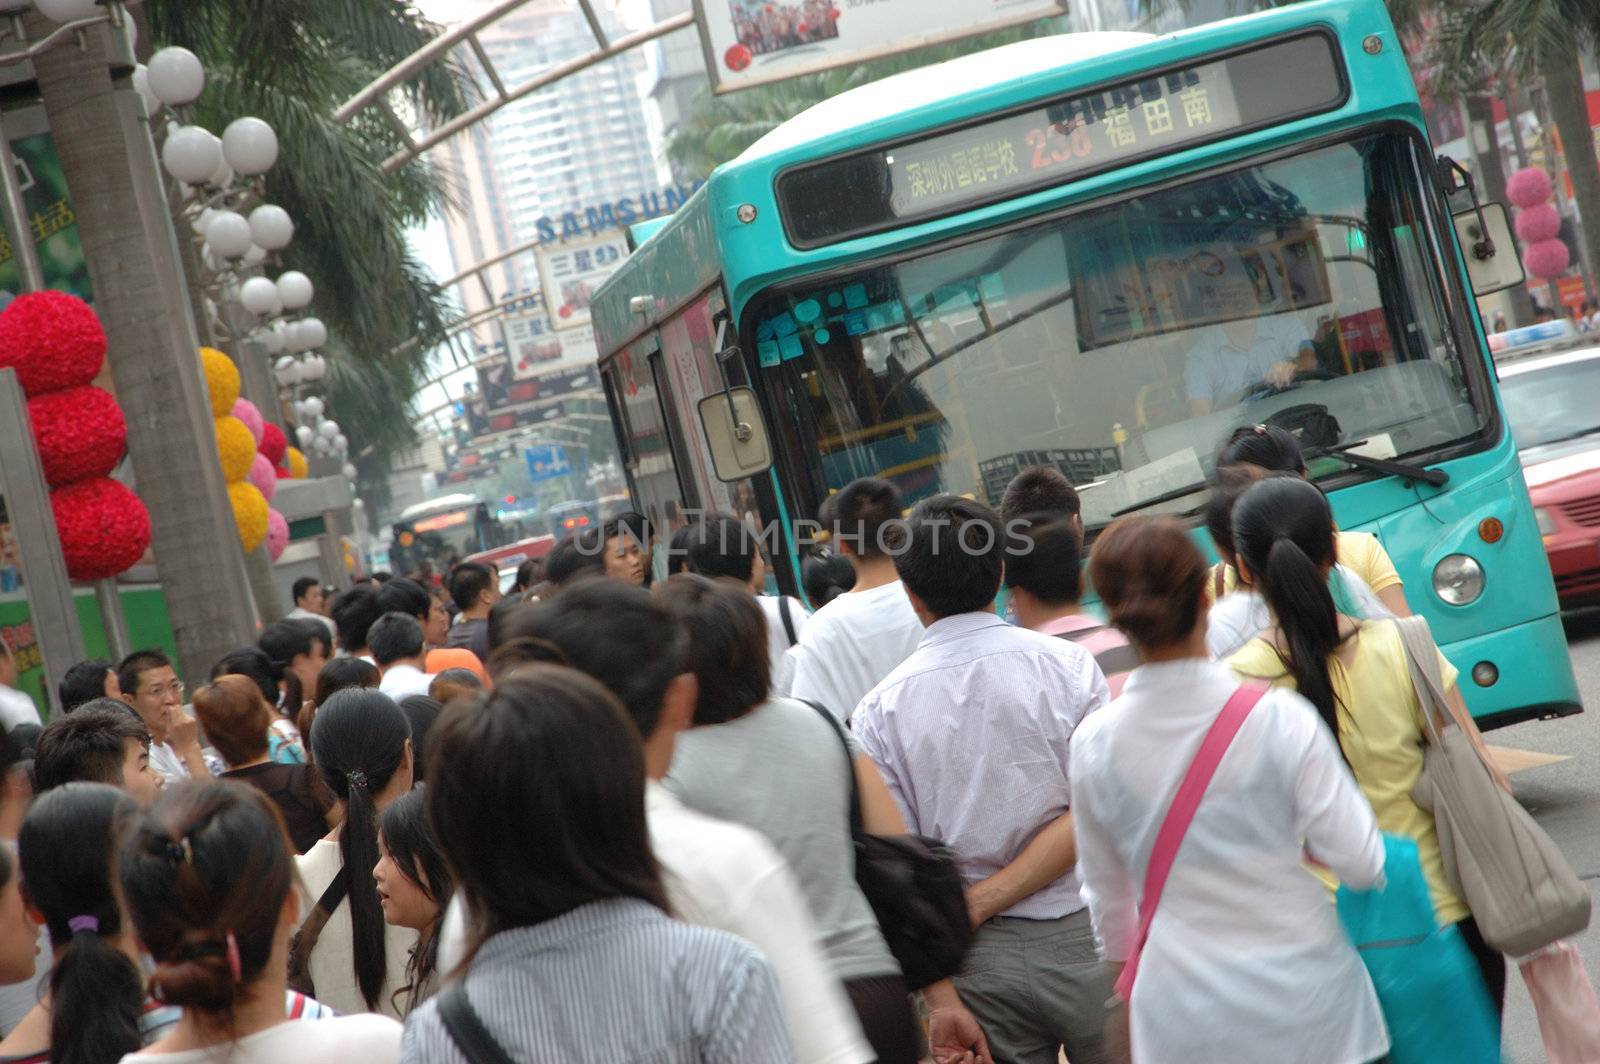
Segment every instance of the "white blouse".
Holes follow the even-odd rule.
[[[1384,852],[1372,811],[1340,756],[1334,740],[1307,701],[1292,691],[1273,688],[1255,707],[1217,769],[1175,860],[1144,949],[1130,1007],[1134,1061],[1167,1062],[1186,1059],[1357,1064],[1384,1056],[1390,1046],[1377,998],[1362,962],[1339,923],[1328,892],[1301,863],[1304,849],[1356,890],[1381,883]],[[1239,682],[1227,667],[1188,660],[1141,666],[1131,674],[1121,696],[1079,724],[1071,747],[1070,774],[1080,876],[1102,952],[1111,961],[1125,961],[1137,933],[1137,901],[1155,836],[1198,745]]]

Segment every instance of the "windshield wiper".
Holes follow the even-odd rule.
[[[1110,517],[1115,518],[1179,499],[1211,487],[1211,482],[1203,480],[1179,488],[1168,491],[1113,512]]]
[[[1305,458],[1333,457],[1357,467],[1362,468],[1412,481],[1419,481],[1439,488],[1448,482],[1449,476],[1445,470],[1431,469],[1416,464],[1376,458],[1350,450],[1365,444],[1369,440],[1357,440],[1328,447],[1310,449],[1305,452]]]

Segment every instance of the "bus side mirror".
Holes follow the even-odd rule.
[[[1453,213],[1453,221],[1464,255],[1474,296],[1483,296],[1521,285],[1525,279],[1525,272],[1518,256],[1504,205],[1497,202],[1490,202]]]
[[[698,408],[716,474],[724,482],[738,481],[764,472],[772,466],[771,448],[766,430],[753,389],[739,385],[701,399]]]

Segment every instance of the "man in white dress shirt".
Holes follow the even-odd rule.
[[[1202,416],[1219,407],[1235,404],[1245,393],[1258,386],[1285,388],[1301,368],[1314,364],[1315,350],[1302,322],[1292,314],[1264,316],[1253,284],[1245,277],[1225,279],[1218,287],[1218,298],[1234,316],[1229,320],[1200,331],[1187,357],[1184,372],[1186,394],[1192,416]]]
[[[324,589],[319,581],[312,577],[300,577],[292,584],[292,595],[295,607],[285,615],[288,620],[315,620],[327,629],[330,641],[336,637],[337,633],[335,625],[329,615],[328,602]]]
[[[393,612],[382,615],[372,626],[367,637],[368,647],[380,672],[380,691],[397,702],[412,695],[427,695],[432,678],[424,672],[425,649],[422,629],[416,618],[404,613]]]
[[[994,612],[1006,546],[998,517],[982,504],[947,494],[922,501],[911,514],[908,537],[894,560],[912,606],[927,628],[916,650],[860,702],[852,724],[863,749],[879,766],[913,833],[939,838],[956,853],[977,935],[955,987],[982,1025],[995,1060],[1023,1064],[1054,1064],[1063,1048],[1073,1064],[1093,1064],[1106,1059],[1103,1035],[1105,1004],[1112,990],[1109,970],[1099,959],[1075,872],[1076,846],[1069,804],[1068,760],[1072,732],[1085,715],[1109,701],[1108,686],[1091,653],[1076,643],[1005,624]]]

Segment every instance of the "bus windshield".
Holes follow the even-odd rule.
[[[479,503],[422,514],[394,525],[394,554],[402,572],[414,572],[426,561],[436,572],[442,573],[466,556],[483,550],[492,545],[485,534],[488,523],[487,508]]]
[[[969,494],[994,504],[1015,472],[1037,463],[1057,466],[1080,488],[1086,525],[1099,526],[1121,511],[1191,510],[1221,446],[1239,425],[1277,424],[1296,434],[1308,451],[1356,444],[1373,458],[1415,455],[1472,437],[1489,422],[1450,328],[1443,274],[1418,185],[1419,150],[1407,136],[1378,134],[1187,181],[956,246],[770,291],[755,301],[745,326],[777,408],[796,412],[775,430],[811,481],[816,501],[861,475],[891,477],[910,501],[938,492]],[[1320,476],[1351,468],[1330,457],[1312,466]]]

